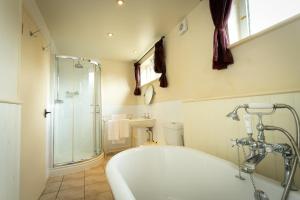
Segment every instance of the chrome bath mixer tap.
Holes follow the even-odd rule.
[[[281,200],[287,200],[288,196],[290,190],[298,190],[294,183],[294,179],[295,173],[297,169],[297,165],[300,160],[300,132],[299,117],[297,113],[294,108],[288,105],[284,104],[251,103],[249,104],[245,104],[239,105],[231,112],[226,116],[238,121],[240,120],[238,113],[238,109],[244,109],[247,113],[244,117],[245,124],[248,137],[233,140],[234,145],[242,146],[243,147],[245,146],[249,148],[249,153],[246,157],[245,161],[240,166],[240,170],[246,173],[252,174],[255,170],[257,165],[262,161],[263,161],[267,154],[273,152],[280,153],[284,159],[284,179],[281,184],[284,188]],[[268,125],[264,125],[263,120],[263,115],[271,115],[275,113],[277,109],[288,109],[293,115],[296,127],[296,136],[294,137],[287,131],[284,129],[279,127]],[[278,131],[285,135],[289,139],[290,144],[282,143],[277,144],[273,144],[266,142],[265,131]],[[257,116],[258,120],[256,127],[257,132],[258,132],[256,140],[253,138],[252,121],[252,115]]]

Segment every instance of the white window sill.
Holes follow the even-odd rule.
[[[146,87],[144,86],[150,85],[159,80],[159,78],[157,78],[149,82],[142,85],[141,84],[141,88]]]
[[[235,47],[245,43],[259,37],[264,35],[268,33],[276,30],[293,22],[299,19],[300,19],[300,14],[298,14],[279,23],[263,30],[259,32],[242,39],[234,43],[229,45],[229,49],[233,49]]]

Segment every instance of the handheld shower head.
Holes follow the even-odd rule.
[[[237,113],[239,109],[244,108],[244,109],[248,108],[248,105],[247,104],[243,104],[241,105],[240,105],[234,108],[234,110],[226,115],[226,117],[232,118],[232,119],[236,121],[240,121],[240,119],[238,113]]]
[[[235,110],[227,114],[226,117],[232,118],[232,119],[236,121],[240,121],[240,119],[237,113],[237,109],[235,109]]]

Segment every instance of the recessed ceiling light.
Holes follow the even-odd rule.
[[[135,51],[132,53],[137,54],[137,50],[133,50]]]
[[[120,6],[121,6],[126,2],[123,0],[117,0],[117,4]]]
[[[111,36],[112,38],[114,34],[112,33],[107,33],[107,36],[111,38]]]

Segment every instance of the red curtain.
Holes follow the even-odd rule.
[[[140,66],[140,63],[135,63],[134,66],[135,77],[136,87],[134,91],[134,95],[136,96],[140,96],[141,95],[141,91],[140,87],[141,83]]]
[[[168,87],[168,81],[166,75],[166,68],[165,55],[163,41],[164,38],[162,38],[155,44],[154,61],[154,70],[156,73],[160,73],[162,74],[159,80],[160,82],[160,87],[164,88]]]
[[[232,3],[232,0],[210,0],[209,2],[212,19],[215,26],[213,44],[213,69],[219,70],[228,68],[227,67],[227,66],[234,63],[233,58],[231,52],[228,48],[229,41],[228,38],[227,25]]]

